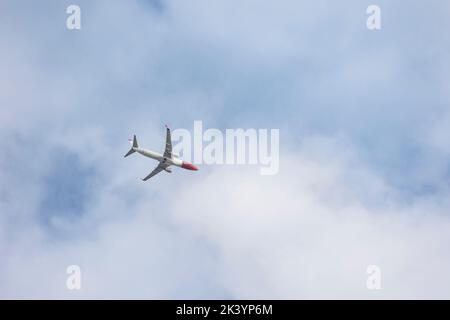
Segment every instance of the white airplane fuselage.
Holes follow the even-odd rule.
[[[165,157],[161,154],[160,153],[145,149],[137,147],[132,147],[132,149],[142,155],[164,163],[168,165],[171,165],[183,168],[184,169],[196,171],[199,169],[194,165],[186,161],[184,161],[179,158],[175,155],[172,155],[172,157]],[[167,170],[165,171],[169,171],[171,170]]]
[[[183,161],[175,156],[172,156],[172,158],[167,158],[169,157],[164,158],[164,156],[160,153],[145,149],[141,148],[133,148],[133,150],[145,156],[156,160],[161,162],[162,161],[170,165],[173,165],[179,167],[183,167]]]

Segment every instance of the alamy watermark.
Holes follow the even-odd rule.
[[[67,29],[72,30],[80,30],[81,28],[81,8],[77,5],[69,5],[66,10],[66,13],[69,15],[66,20],[66,25]]]
[[[366,21],[366,23],[367,29],[372,30],[381,30],[381,10],[379,6],[375,5],[371,5],[367,7],[366,12],[369,16]]]
[[[81,30],[81,10],[80,6],[72,4],[66,8],[66,13],[69,15],[66,20],[66,25],[67,29],[72,30]],[[369,30],[381,30],[381,8],[377,5],[369,5],[366,10],[366,12],[369,16],[366,21],[366,25]]]
[[[367,289],[372,290],[380,290],[381,288],[381,269],[379,266],[375,265],[369,265],[366,270],[367,274],[369,274],[369,277],[367,278],[366,285]]]
[[[67,267],[66,272],[69,276],[67,278],[66,282],[66,286],[68,290],[81,290],[81,268],[77,265],[71,265]]]
[[[173,153],[181,156],[184,160],[198,164],[216,164],[220,165],[224,164],[228,165],[241,164],[260,165],[260,175],[273,175],[278,173],[279,169],[279,129],[256,129],[252,128],[246,129],[226,129],[224,134],[220,129],[212,128],[204,129],[202,121],[194,121],[194,125],[193,136],[189,130],[180,128],[173,130],[172,134],[173,146]]]

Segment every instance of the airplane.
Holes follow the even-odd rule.
[[[124,157],[126,157],[136,152],[137,152],[145,156],[159,161],[158,166],[148,175],[141,180],[146,181],[162,171],[165,171],[170,173],[172,172],[169,166],[173,165],[184,169],[196,171],[198,170],[198,167],[186,161],[181,160],[177,155],[172,153],[172,145],[170,129],[166,126],[166,144],[164,154],[162,154],[152,151],[141,148],[138,145],[136,135],[133,136],[133,140],[129,139],[130,143],[132,143],[131,149],[126,153]]]

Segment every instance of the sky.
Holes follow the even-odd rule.
[[[450,4],[445,0],[418,1],[293,1],[219,0],[45,1],[5,0],[0,3],[0,229],[0,299],[342,299],[450,299],[450,281],[450,44],[446,31],[450,29]],[[280,129],[280,163],[278,175],[262,176],[256,165],[201,165],[196,173],[175,168],[171,174],[163,172],[145,183],[140,180],[157,165],[153,160],[135,155],[123,158],[129,147],[127,139],[135,133],[141,146],[162,152],[165,136],[164,125],[191,130],[197,119],[207,128]],[[81,30],[66,29],[66,8],[73,3],[81,7]],[[381,30],[368,31],[366,8],[374,3],[381,8]],[[81,290],[69,290],[66,285],[69,265],[80,266]],[[381,272],[381,289],[369,291],[367,266],[377,265]]]

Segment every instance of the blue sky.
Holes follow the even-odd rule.
[[[139,1],[2,1],[0,13],[0,131],[2,135],[0,165],[0,297],[39,298],[323,298],[403,298],[432,297],[449,298],[448,280],[449,255],[450,99],[450,45],[447,38],[449,5],[446,1],[391,1],[365,2],[349,0],[343,2],[321,1]],[[140,179],[156,164],[140,157],[121,158],[128,148],[127,138],[135,132],[144,148],[163,148],[165,122],[173,128],[192,128],[194,120],[202,120],[206,128],[280,128],[280,174],[262,178],[253,166],[203,166],[196,175],[178,170],[144,184]],[[365,288],[366,265],[378,263],[383,271],[385,287],[376,293]],[[83,273],[83,290],[75,292],[65,289],[66,266],[79,263]],[[381,6],[382,30],[369,32],[366,27],[366,7],[372,3]],[[66,30],[66,6],[75,3],[81,7],[82,30]]]

